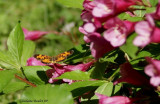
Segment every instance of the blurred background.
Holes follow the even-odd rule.
[[[7,50],[6,42],[9,34],[19,20],[21,21],[21,25],[22,27],[27,29],[30,31],[38,30],[41,31],[47,31],[52,32],[40,39],[35,41],[36,45],[36,48],[35,53],[39,53],[53,56],[65,51],[75,46],[76,45],[83,43],[83,38],[81,34],[78,30],[78,26],[82,25],[82,21],[80,19],[80,15],[81,11],[82,10],[78,9],[67,8],[63,6],[55,0],[0,0],[0,49],[3,50]]]
[[[12,30],[16,25],[19,20],[21,21],[21,25],[22,27],[27,29],[30,31],[34,31],[36,30],[41,31],[45,31],[52,32],[35,41],[36,47],[35,53],[39,53],[48,55],[53,56],[68,50],[69,49],[79,44],[83,43],[83,35],[79,32],[78,28],[81,24],[82,26],[82,21],[80,19],[81,10],[77,9],[67,8],[63,6],[55,0],[0,0],[0,50],[3,51],[7,50],[7,39],[9,35]],[[4,95],[0,96],[0,104],[15,104],[13,101],[19,97],[20,97],[20,92],[16,92],[18,93],[11,93],[7,95]],[[8,103],[11,102],[13,103]]]

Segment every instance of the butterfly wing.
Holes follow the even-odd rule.
[[[52,57],[44,55],[39,54],[35,54],[37,55],[34,55],[34,57],[42,62],[42,63],[47,64],[53,63],[52,58]]]
[[[67,51],[58,55],[53,58],[53,61],[54,63],[59,62],[64,60],[69,56],[73,54],[73,50],[69,51]]]

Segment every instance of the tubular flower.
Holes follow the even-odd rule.
[[[138,0],[95,0],[92,2],[96,5],[93,7],[92,13],[94,17],[99,18],[106,20],[111,17],[113,17],[123,12],[127,11],[127,8],[132,5],[135,5]]]
[[[113,47],[117,47],[123,45],[125,42],[127,37],[130,33],[134,31],[134,27],[135,23],[134,22],[126,21],[122,21],[119,19],[115,17],[115,18],[110,19],[106,22],[104,26],[107,30],[105,31],[103,36],[104,36],[105,39],[110,42]]]
[[[122,77],[115,81],[114,84],[120,83],[121,82],[125,82],[135,85],[140,86],[145,85],[149,85],[149,81],[142,75],[137,71],[136,70],[132,68],[131,64],[127,63],[125,63],[121,65],[120,68],[120,73]]]
[[[154,21],[151,15],[150,14],[145,17],[147,17],[147,21],[143,21],[139,22],[135,25],[135,30],[138,35],[135,39],[134,38],[133,44],[140,47],[144,47],[149,44],[152,43],[160,43],[160,33],[159,35],[160,30],[159,28],[155,26]]]
[[[153,59],[149,57],[146,57],[146,59],[149,63],[150,64],[146,66],[144,71],[145,71],[146,74],[151,77],[150,80],[150,84],[154,86],[159,86],[160,84],[160,63],[159,65],[160,61],[159,60]]]
[[[99,104],[133,104],[133,100],[127,97],[123,96],[118,96],[108,97],[108,96],[96,93],[96,94],[99,98]]]
[[[93,35],[93,34],[89,36],[90,42],[91,40],[90,48],[92,56],[96,58],[97,59],[101,57],[106,53],[116,48],[112,47],[110,43],[103,38],[105,37],[103,37],[99,34],[98,33],[96,34]]]
[[[44,35],[49,33],[50,32],[40,31],[28,31],[27,29],[23,28],[23,31],[25,36],[25,40],[36,40],[40,38]]]

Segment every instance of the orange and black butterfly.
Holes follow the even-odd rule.
[[[67,51],[56,56],[50,56],[38,54],[34,55],[34,57],[42,62],[42,63],[47,64],[55,63],[60,62],[64,60],[69,56],[73,54],[74,51],[72,50],[68,51]]]

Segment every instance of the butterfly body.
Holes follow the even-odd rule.
[[[67,51],[56,56],[52,56],[54,57],[45,55],[38,54],[34,55],[34,57],[42,62],[42,63],[47,64],[55,63],[60,62],[64,60],[69,56],[72,55],[73,51],[72,49],[71,51]]]

